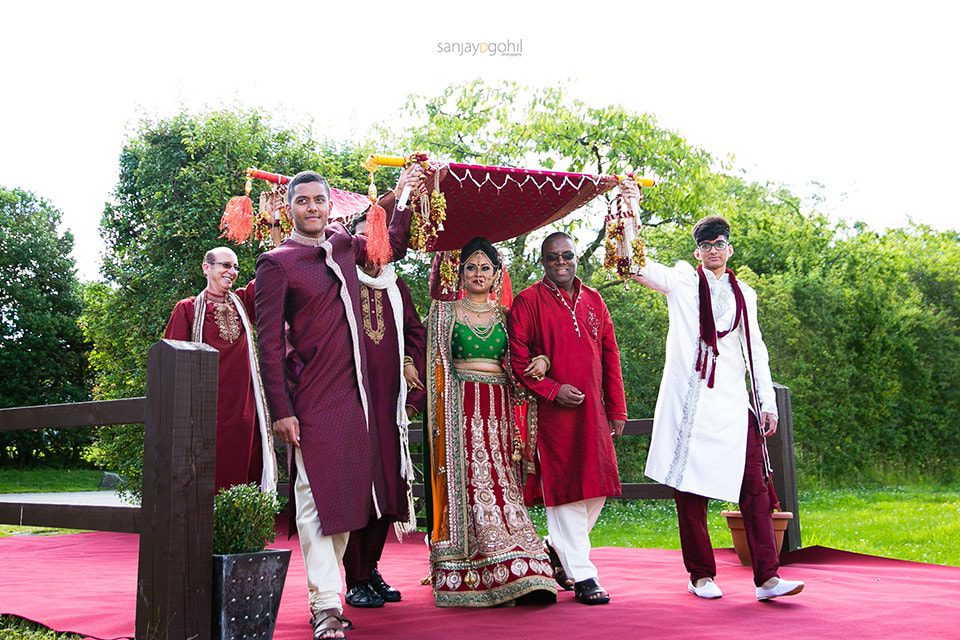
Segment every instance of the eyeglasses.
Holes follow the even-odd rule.
[[[239,273],[240,268],[239,264],[229,262],[213,261],[209,261],[208,264],[216,265],[220,266],[226,270],[232,269],[238,273]]]
[[[561,258],[566,261],[572,261],[576,257],[574,252],[570,251],[566,251],[561,253],[548,253],[544,254],[544,259],[549,262],[557,262]]]
[[[705,253],[709,252],[714,249],[718,251],[722,251],[728,247],[729,243],[723,240],[719,240],[713,243],[707,242],[702,242],[697,245],[700,251]]]

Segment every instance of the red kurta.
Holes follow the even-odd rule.
[[[261,372],[273,421],[296,415],[300,425],[300,442],[304,463],[324,536],[363,528],[375,509],[371,502],[375,497],[377,507],[386,503],[383,468],[373,461],[379,460],[377,425],[372,412],[371,390],[364,343],[356,265],[366,263],[366,238],[351,236],[341,224],[332,224],[325,229],[322,246],[306,246],[289,239],[275,249],[260,256],[257,262],[257,317]],[[393,214],[389,228],[392,253],[397,260],[406,253],[409,210]],[[298,368],[286,369],[288,343]]]
[[[367,354],[373,414],[378,426],[378,437],[381,461],[385,472],[386,499],[380,506],[382,516],[390,520],[405,520],[407,511],[406,482],[400,475],[400,459],[399,432],[397,426],[397,402],[400,386],[400,358],[395,319],[386,290],[380,290],[361,285],[360,290],[364,340]],[[424,369],[426,340],[426,329],[418,317],[408,286],[398,277],[396,281],[403,305],[403,323],[405,354],[412,357],[422,380],[425,375]],[[419,390],[409,390],[406,403],[422,413],[425,403],[425,393]],[[368,304],[361,302],[365,296]]]
[[[596,497],[617,495],[621,493],[616,456],[608,421],[627,417],[618,346],[609,313],[599,293],[576,279],[573,299],[545,278],[517,295],[509,317],[511,361],[516,379],[520,380],[538,396],[538,460],[536,476],[528,477],[525,492],[528,505],[543,500],[549,507]],[[554,401],[561,384],[570,384],[586,395],[581,405],[575,408],[561,408]],[[544,379],[538,382],[522,375],[532,356],[544,354],[551,359],[551,367]]]
[[[239,337],[232,343],[221,337],[214,310],[214,303],[207,300],[202,337],[203,342],[217,349],[219,353],[215,479],[215,490],[239,484],[260,483],[262,468],[261,438],[257,426],[257,413],[248,353],[248,338],[241,321]],[[164,338],[185,341],[192,341],[195,301],[195,296],[180,300],[174,308],[164,333]],[[245,287],[234,291],[240,298],[251,322],[255,322],[255,284],[253,280]]]

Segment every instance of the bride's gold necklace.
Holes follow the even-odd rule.
[[[497,307],[496,301],[492,300],[487,300],[482,303],[477,303],[465,297],[459,300],[460,305],[464,311],[463,316],[464,321],[469,330],[480,340],[485,340],[490,337],[494,328],[498,323],[494,322],[486,326],[474,324],[470,317],[470,313],[476,314],[479,322],[482,318],[482,314],[494,311]]]

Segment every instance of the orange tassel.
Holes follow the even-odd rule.
[[[386,221],[386,212],[380,205],[373,203],[367,213],[367,236],[366,249],[368,261],[377,267],[389,263],[392,257],[390,243]]]
[[[226,206],[219,227],[223,232],[220,237],[225,237],[239,244],[245,242],[250,236],[253,229],[254,221],[253,202],[247,195],[230,198]]]

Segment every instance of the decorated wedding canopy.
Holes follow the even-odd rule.
[[[653,186],[652,180],[632,176],[602,175],[430,161],[423,153],[405,157],[371,155],[363,165],[370,173],[370,191],[366,196],[331,188],[332,218],[346,221],[368,209],[377,198],[372,175],[381,166],[405,167],[415,163],[423,168],[419,182],[398,195],[398,207],[410,206],[415,211],[411,225],[411,247],[418,250],[436,252],[457,250],[473,237],[482,236],[493,242],[503,241],[535,230],[560,219],[629,178],[641,186]],[[636,217],[638,202],[629,203],[618,197],[608,213],[608,264],[613,241],[614,259],[631,261],[634,252],[632,245],[637,236]],[[275,184],[274,193],[262,196],[257,224],[262,228],[258,236],[275,221],[284,223],[287,232],[285,189],[290,177],[255,169],[247,169],[247,194],[252,179],[261,179]],[[246,240],[253,230],[254,216],[249,198],[234,198],[228,205],[221,223],[225,236],[238,242]]]

